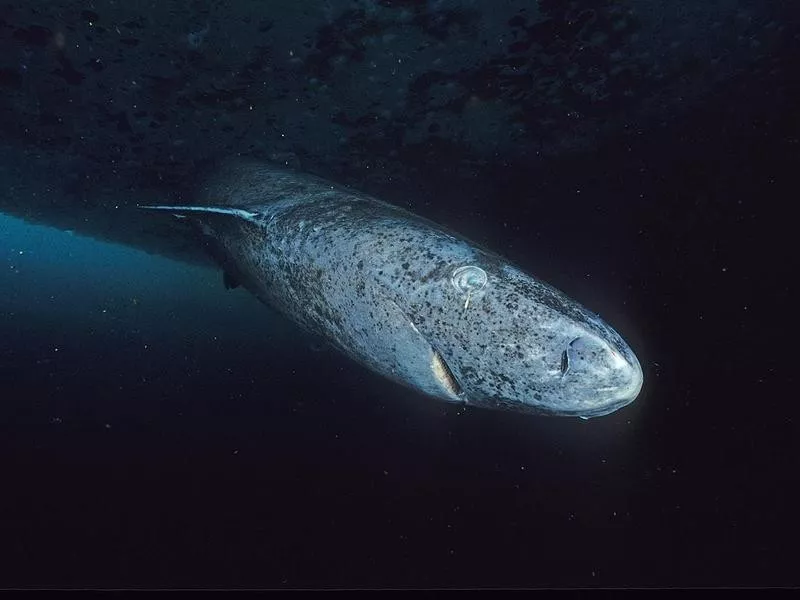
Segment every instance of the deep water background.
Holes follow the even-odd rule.
[[[590,422],[531,418],[487,412],[461,413],[387,383],[332,353],[242,292],[225,292],[219,274],[3,216],[3,371],[2,437],[4,462],[3,537],[21,570],[9,575],[21,583],[39,583],[40,565],[48,565],[47,581],[64,585],[248,585],[526,585],[497,571],[466,580],[458,559],[481,560],[484,543],[501,544],[520,556],[504,567],[509,574],[523,567],[532,517],[539,536],[558,533],[561,552],[578,542],[596,519],[609,534],[630,518],[633,491],[623,479],[636,445],[635,408],[623,416]],[[593,499],[587,513],[573,490],[589,486]],[[587,582],[601,569],[595,557],[585,563]],[[421,559],[442,563],[430,572],[416,570]],[[537,489],[546,480],[546,495]]]
[[[372,168],[367,190],[445,224],[503,254],[601,314],[631,343],[645,369],[645,388],[634,405],[594,420],[542,418],[453,407],[422,398],[353,364],[239,290],[225,290],[219,272],[0,215],[0,587],[198,587],[202,588],[798,586],[798,465],[794,315],[796,311],[795,205],[800,151],[800,86],[796,35],[770,61],[718,83],[699,102],[607,136],[590,150],[492,163],[476,178],[460,180],[453,170],[401,182]]]
[[[796,464],[792,377],[774,317],[789,312],[791,297],[780,247],[790,239],[765,206],[778,206],[793,174],[795,140],[772,129],[753,144],[718,149],[719,169],[697,166],[717,140],[695,145],[693,176],[660,143],[643,162],[665,151],[663,166],[676,179],[640,175],[633,190],[683,202],[685,211],[655,227],[649,210],[622,216],[607,182],[594,189],[596,214],[558,216],[575,189],[556,174],[548,188],[557,201],[541,211],[553,228],[533,225],[536,237],[501,222],[516,206],[504,204],[487,237],[508,254],[600,312],[632,342],[646,370],[645,390],[635,404],[604,418],[585,421],[456,409],[417,396],[353,365],[239,290],[225,291],[218,273],[3,216],[0,243],[1,427],[3,584],[28,586],[370,587],[784,585],[797,583],[793,557]],[[692,209],[704,193],[718,199],[720,210]]]

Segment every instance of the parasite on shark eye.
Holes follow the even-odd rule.
[[[452,278],[452,283],[456,289],[463,293],[470,294],[480,290],[487,284],[487,275],[484,270],[476,266],[469,265],[457,268],[453,273]]]

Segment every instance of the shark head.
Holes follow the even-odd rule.
[[[511,266],[473,255],[471,262],[445,265],[424,285],[419,286],[406,303],[405,314],[431,347],[430,368],[434,378],[441,382],[441,396],[446,399],[484,407],[535,413],[589,418],[608,414],[632,402],[642,390],[643,375],[640,363],[627,343],[604,321],[554,288]]]

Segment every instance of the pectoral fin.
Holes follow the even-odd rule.
[[[230,271],[226,270],[223,270],[223,282],[226,289],[234,289],[239,287],[240,285],[239,281],[232,275]]]
[[[399,305],[392,300],[380,294],[386,315],[382,323],[381,339],[374,342],[384,356],[377,363],[393,365],[393,373],[386,373],[391,377],[412,385],[424,393],[452,402],[464,402],[465,398],[455,375],[440,352],[429,342]]]

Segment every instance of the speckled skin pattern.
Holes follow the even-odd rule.
[[[402,209],[312,176],[300,174],[264,163],[242,162],[225,165],[209,182],[200,186],[197,207],[219,207],[223,212],[188,212],[184,214],[199,223],[229,277],[310,331],[317,332],[350,357],[389,378],[440,399],[485,407],[587,417],[607,414],[634,400],[642,386],[642,371],[632,350],[610,326],[557,290],[439,226]],[[467,265],[467,272],[480,274],[476,286],[460,286],[453,273]]]

